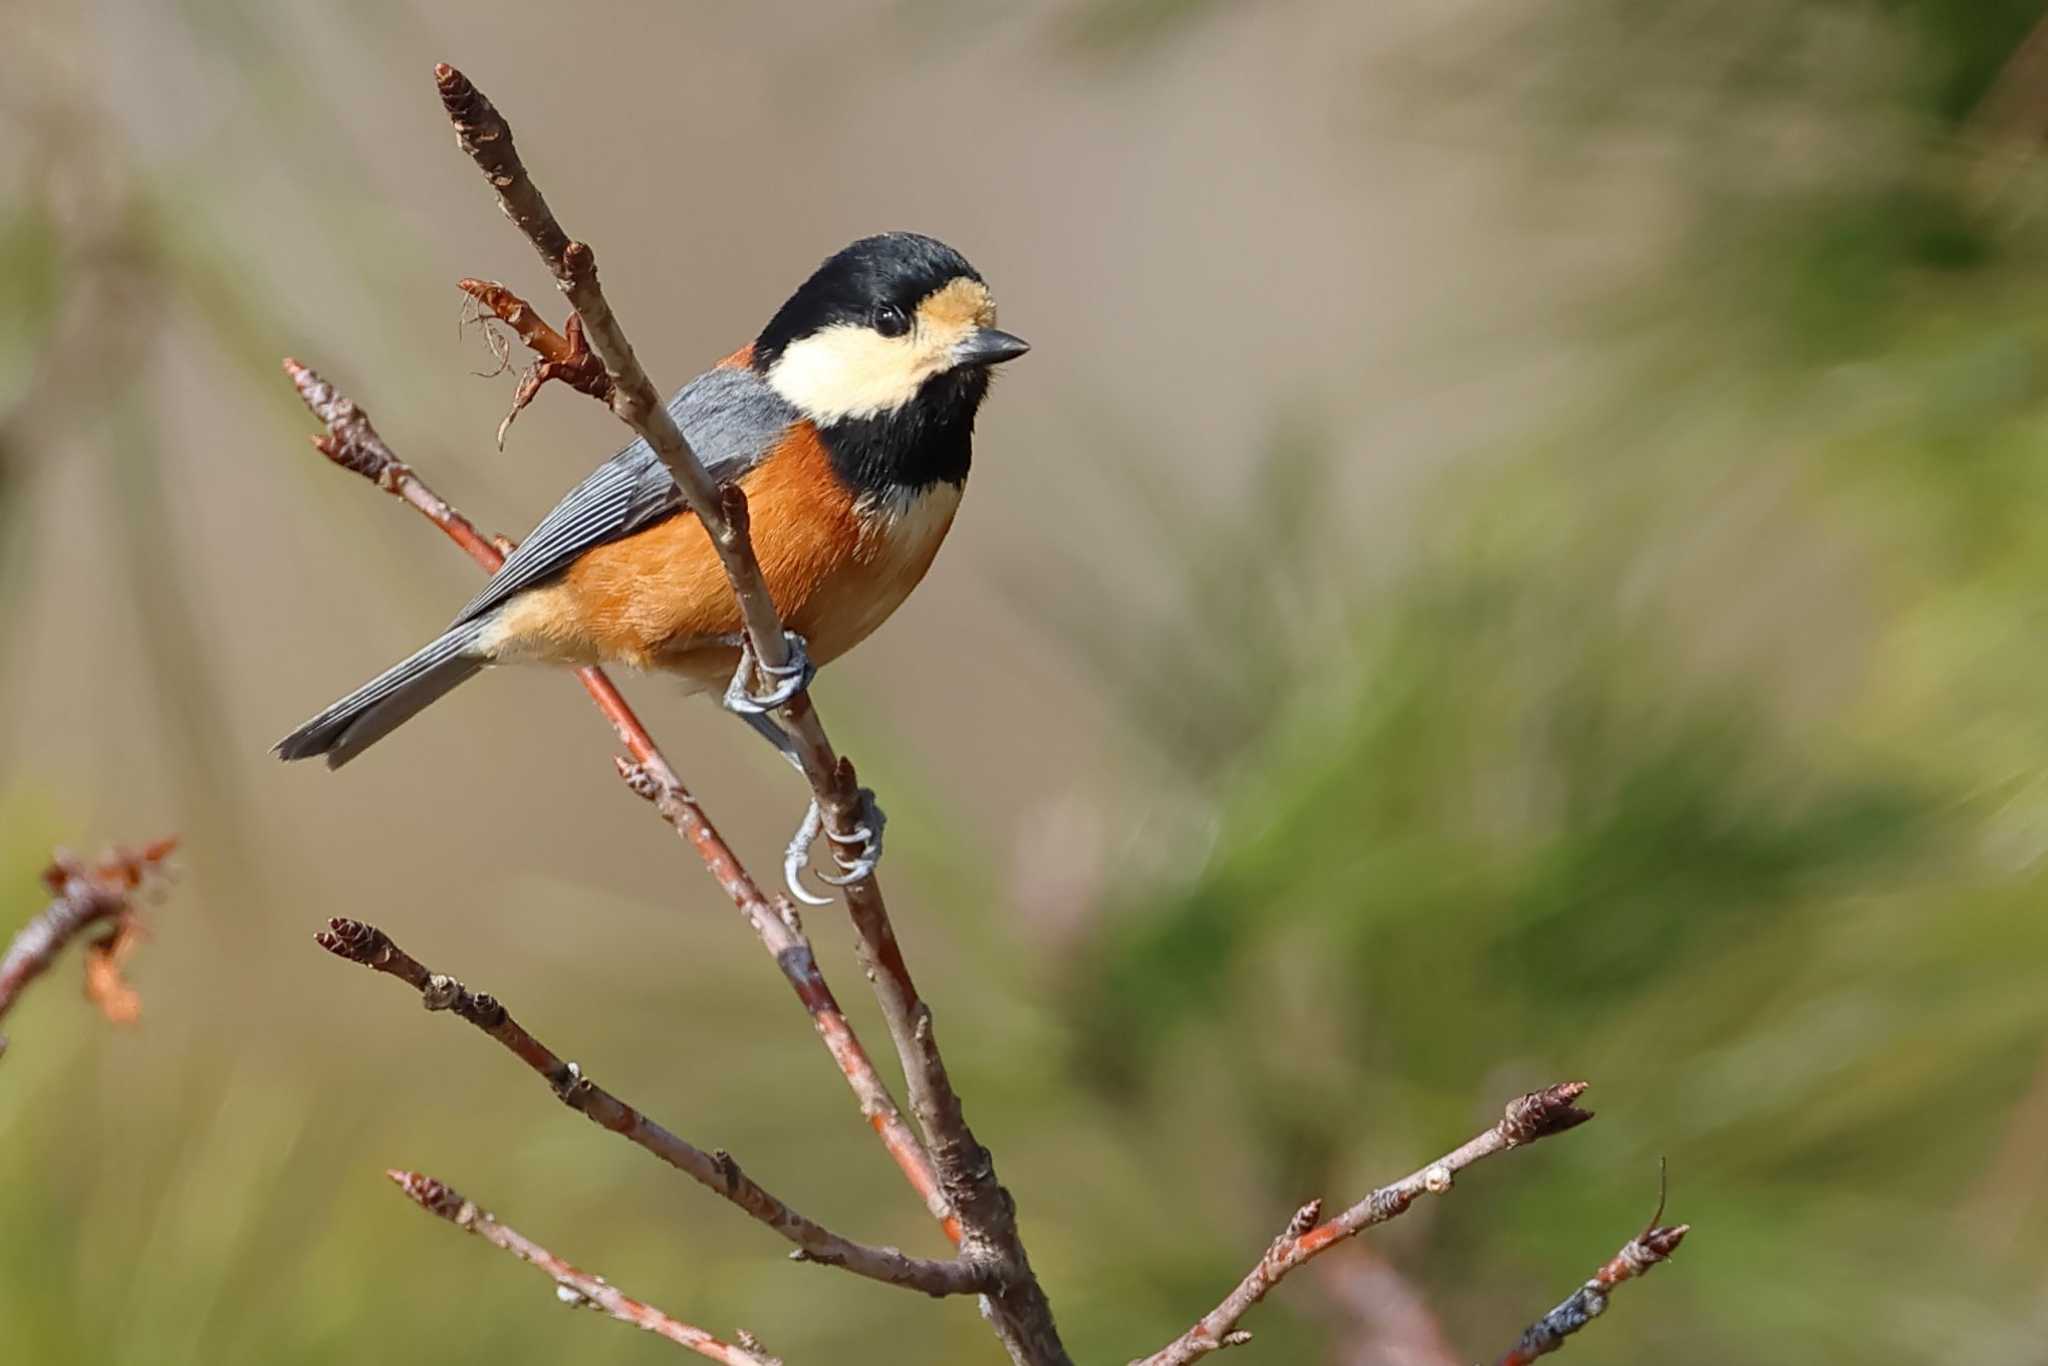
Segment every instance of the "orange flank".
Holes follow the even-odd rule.
[[[896,506],[860,504],[836,473],[814,427],[801,423],[769,458],[740,481],[749,501],[754,548],[779,616],[807,640],[812,661],[824,665],[860,642],[894,610],[923,577],[951,520],[959,491],[948,484]],[[580,663],[613,661],[676,672],[703,686],[722,685],[736,665],[742,618],[711,540],[693,515],[684,513],[585,553],[556,583],[527,592],[506,607],[496,648],[500,657],[534,656]]]

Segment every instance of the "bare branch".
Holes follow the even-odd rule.
[[[43,874],[43,880],[55,899],[17,933],[0,959],[0,1018],[10,1011],[28,985],[46,972],[69,942],[93,926],[111,922],[115,928],[93,946],[87,965],[87,991],[102,1011],[121,1023],[132,1019],[136,1001],[118,971],[136,932],[132,896],[150,876],[159,872],[178,841],[171,836],[134,851],[116,850],[89,867],[60,851]],[[6,1040],[0,1036],[0,1052],[5,1052]]]
[[[1690,1225],[1656,1226],[1662,1205],[1645,1230],[1630,1241],[1574,1293],[1526,1329],[1514,1348],[1501,1358],[1498,1366],[1528,1366],[1541,1356],[1559,1350],[1568,1338],[1605,1311],[1610,1294],[1623,1282],[1641,1276],[1670,1257],[1690,1231]]]
[[[429,1212],[536,1267],[556,1282],[558,1298],[572,1305],[590,1305],[620,1321],[653,1333],[726,1366],[782,1366],[780,1359],[762,1353],[748,1334],[740,1344],[729,1344],[650,1305],[623,1294],[600,1277],[582,1271],[506,1225],[440,1181],[415,1172],[392,1169],[385,1173],[410,1199]]]
[[[1444,1194],[1452,1188],[1456,1174],[1484,1158],[1568,1130],[1594,1117],[1573,1103],[1588,1089],[1585,1082],[1568,1082],[1525,1095],[1506,1105],[1501,1121],[1438,1160],[1374,1192],[1330,1220],[1321,1222],[1322,1202],[1316,1199],[1301,1207],[1255,1266],[1223,1301],[1166,1348],[1133,1362],[1131,1366],[1185,1366],[1215,1351],[1249,1341],[1251,1335],[1236,1325],[1287,1275],[1321,1253],[1368,1228],[1400,1216],[1423,1194]]]
[[[781,934],[784,920],[763,895],[757,883],[699,807],[615,686],[600,668],[578,669],[578,678],[635,761],[620,770],[643,796],[663,795],[658,805],[754,928],[791,983],[885,1148],[952,1241],[960,1242],[960,1232],[928,1158],[831,993],[804,942],[801,959],[790,954]],[[287,360],[286,369],[314,414],[330,425],[327,438],[337,464],[366,476],[416,508],[490,572],[501,563],[505,552],[429,488],[378,436],[364,411],[309,369]]]
[[[281,364],[308,408],[328,429],[325,434],[311,438],[313,446],[334,463],[365,478],[416,509],[459,546],[488,573],[495,573],[505,555],[467,519],[437,496],[390,449],[362,409],[308,367],[287,356]]]
[[[315,940],[331,953],[394,977],[418,991],[428,1010],[447,1010],[472,1024],[532,1068],[567,1107],[643,1148],[797,1245],[797,1259],[835,1266],[870,1279],[916,1289],[936,1297],[983,1292],[989,1279],[983,1269],[958,1258],[943,1261],[911,1257],[891,1248],[876,1248],[845,1239],[810,1220],[761,1187],[725,1151],[707,1152],[692,1145],[592,1081],[521,1026],[494,997],[472,993],[454,978],[433,972],[401,949],[380,928],[356,921],[336,918]]]
[[[882,1078],[855,1037],[834,994],[823,977],[795,907],[783,898],[769,905],[736,861],[705,850],[717,841],[717,833],[686,788],[648,765],[619,763],[619,773],[630,789],[650,802],[685,841],[697,848],[790,984],[854,1092],[877,1135],[953,1243],[962,1242],[962,1231],[925,1153],[903,1119]]]
[[[503,115],[461,72],[443,63],[434,73],[443,104],[457,130],[459,143],[488,179],[507,217],[527,236],[578,313],[614,384],[609,406],[662,458],[716,546],[734,590],[758,662],[773,669],[789,661],[785,637],[748,537],[744,498],[737,488],[720,489],[697,459],[641,366],[599,285],[592,250],[567,235],[526,171]],[[988,1299],[989,1318],[1014,1362],[1058,1366],[1069,1361],[1016,1227],[1014,1201],[996,1178],[992,1160],[968,1126],[937,1046],[930,1010],[920,998],[901,954],[876,877],[872,872],[846,887],[848,909],[859,939],[862,965],[873,982],[941,1188],[960,1220],[963,1254],[997,1261],[1003,1290]],[[846,843],[856,843],[866,802],[852,765],[834,751],[807,693],[801,692],[783,709],[796,751],[828,828]]]

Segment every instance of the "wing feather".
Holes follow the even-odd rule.
[[[648,444],[642,439],[624,449],[582,481],[550,511],[457,617],[457,624],[478,619],[517,594],[562,573],[584,552],[687,510],[680,489]],[[669,409],[712,477],[724,485],[742,477],[769,452],[799,415],[758,376],[746,368],[719,367],[700,376],[670,400]]]

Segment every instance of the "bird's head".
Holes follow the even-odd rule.
[[[750,363],[779,394],[819,428],[831,446],[862,466],[866,479],[900,484],[962,479],[975,411],[987,391],[990,367],[1025,354],[1027,343],[996,328],[995,299],[980,275],[957,251],[925,235],[896,232],[861,239],[826,260],[775,314],[754,344]]]

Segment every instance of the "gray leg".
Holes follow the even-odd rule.
[[[802,773],[803,767],[793,739],[766,711],[735,711],[736,715],[758,734],[768,741],[794,767]]]
[[[741,652],[739,665],[723,697],[724,707],[744,716],[757,716],[784,705],[809,686],[817,671],[809,659],[803,637],[793,632],[785,632],[789,653],[788,663],[779,668],[760,663],[753,651],[750,638],[743,634],[738,642]],[[767,693],[757,694],[749,692],[749,685],[757,667],[763,678],[775,680]]]
[[[785,883],[796,900],[812,905],[830,904],[830,898],[815,897],[802,886],[801,875],[808,866],[812,846],[822,832],[832,843],[860,850],[851,860],[835,850],[833,857],[844,875],[820,875],[821,881],[840,887],[871,874],[882,854],[882,831],[886,819],[869,789],[862,788],[862,824],[845,837],[824,829],[821,809],[813,798],[803,821],[784,854]],[[767,711],[738,710],[734,712],[800,772],[804,770],[793,739]]]

